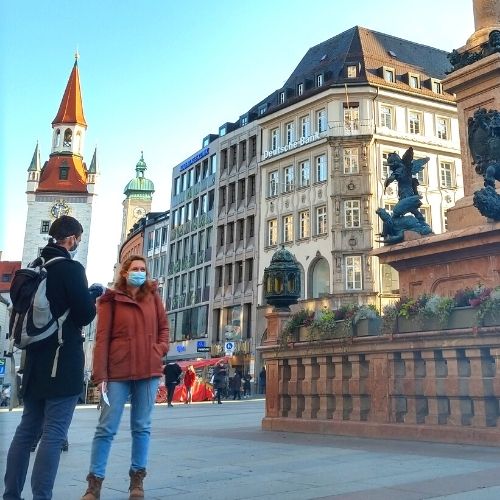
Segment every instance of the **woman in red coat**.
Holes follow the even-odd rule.
[[[184,386],[185,384],[187,394],[185,403],[187,404],[192,402],[192,388],[196,379],[196,374],[193,365],[190,365],[187,369],[185,374],[184,377]]]
[[[82,500],[94,500],[99,498],[112,441],[118,429],[125,404],[130,396],[130,426],[132,437],[131,463],[129,472],[130,480],[130,498],[144,498],[143,481],[146,474],[151,428],[151,415],[163,366],[162,359],[168,350],[169,332],[165,310],[161,299],[157,292],[155,283],[147,279],[147,270],[145,258],[135,254],[124,261],[114,290],[108,290],[98,302],[98,317],[93,365],[93,379],[102,393],[101,413],[92,444],[90,469],[87,477],[88,488]]]

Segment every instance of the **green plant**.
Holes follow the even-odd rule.
[[[447,324],[452,310],[455,306],[455,302],[453,298],[447,297],[443,297],[435,295],[428,297],[424,306],[421,313],[424,318],[437,318],[440,325],[445,327]]]
[[[314,312],[309,310],[301,309],[291,315],[289,319],[280,333],[279,338],[279,342],[280,346],[285,347],[291,340],[296,340],[297,334],[298,329],[302,326],[310,326],[314,319]]]
[[[386,305],[383,309],[382,320],[382,334],[393,334],[396,329],[396,324],[399,311],[399,300],[397,303],[391,304]]]
[[[479,304],[478,312],[477,317],[481,325],[484,321],[484,317],[488,315],[492,315],[496,319],[500,319],[500,286],[492,290],[490,289],[484,289]]]
[[[373,304],[364,305],[360,306],[354,315],[353,320],[353,325],[357,324],[360,320],[365,319],[375,319],[380,318],[380,314],[377,309]]]

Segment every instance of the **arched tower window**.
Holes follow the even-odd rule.
[[[80,154],[81,144],[81,133],[79,130],[76,135],[75,146],[75,152],[78,154]]]
[[[328,261],[325,258],[321,257],[312,262],[309,272],[309,298],[318,298],[330,293],[330,273]]]
[[[61,135],[60,129],[57,129],[54,136],[54,147],[60,147]]]
[[[64,135],[64,139],[63,146],[66,147],[71,147],[72,141],[72,130],[68,128],[68,129],[65,130]]]

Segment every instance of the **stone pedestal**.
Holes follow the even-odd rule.
[[[456,291],[467,286],[474,287],[481,283],[488,287],[494,287],[500,285],[500,222],[482,225],[449,232],[439,235],[435,235],[380,248],[372,251],[372,255],[377,256],[381,263],[389,264],[399,272],[400,290],[400,296],[415,297],[424,293],[435,293],[439,295],[452,295]]]
[[[500,109],[500,53],[495,53],[489,56],[450,74],[443,82],[443,88],[447,91],[456,95],[457,111],[458,115],[462,156],[462,163],[464,186],[464,198],[460,199],[455,205],[447,211],[448,228],[450,231],[466,227],[471,227],[485,224],[487,221],[473,205],[473,193],[483,187],[483,177],[477,174],[472,163],[468,142],[468,121],[473,115],[475,111],[481,108],[492,109]]]

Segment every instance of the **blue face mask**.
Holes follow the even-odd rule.
[[[145,283],[146,279],[146,272],[140,271],[130,271],[128,274],[127,278],[127,282],[130,286],[139,287]]]

